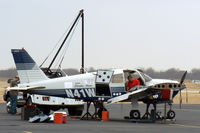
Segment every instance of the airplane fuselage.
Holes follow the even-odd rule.
[[[53,79],[49,79],[41,81],[33,82],[29,83],[19,84],[19,87],[29,87],[40,86],[44,87],[43,89],[29,90],[29,93],[45,95],[62,97],[69,98],[78,99],[82,99],[86,101],[89,100],[95,100],[106,101],[112,98],[120,96],[127,93],[131,93],[126,91],[125,79],[124,74],[122,69],[120,73],[121,75],[122,73],[122,78],[120,82],[113,81],[113,79],[115,75],[119,74],[114,72],[113,76],[111,80],[108,84],[100,84],[96,82],[97,77],[97,73],[88,73],[76,75],[57,78]],[[156,92],[157,96],[151,97],[147,96],[143,97],[139,96],[138,99],[144,101],[149,100],[149,98],[152,98],[158,100],[162,100],[162,97],[159,95],[162,95],[162,90],[164,89],[168,89],[171,84],[175,90],[178,86],[178,82],[176,81],[168,80],[152,79],[139,87],[141,88],[148,87],[152,86],[157,91],[151,92],[151,95]]]
[[[110,83],[108,86],[107,94],[99,93],[98,92],[96,89],[97,83],[96,85],[95,79],[96,81],[96,75],[92,73],[88,73],[84,74],[76,75],[72,76],[68,76],[59,78],[45,80],[43,81],[28,83],[23,84],[19,84],[19,87],[41,86],[45,87],[43,88],[45,89],[30,90],[30,93],[40,94],[47,95],[62,97],[79,99],[90,100],[100,100],[104,101],[114,96],[118,96],[126,93],[125,88],[125,87],[122,83],[121,86],[117,86],[114,84]]]

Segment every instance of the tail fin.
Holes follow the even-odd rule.
[[[44,74],[44,73],[38,66],[28,53],[27,54],[26,50],[22,49],[12,49],[11,52],[12,52],[15,63],[19,78],[20,78],[20,83],[28,83],[32,82],[45,80],[49,78]]]

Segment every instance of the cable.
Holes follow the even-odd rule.
[[[69,26],[62,35],[58,41],[54,46],[53,48],[49,53],[45,59],[41,64],[39,67],[43,67],[42,66],[47,60],[56,48],[60,42],[61,40],[62,38],[63,40],[64,35],[68,32],[73,23],[74,23],[75,19],[74,19]]]
[[[55,67],[58,66],[57,70],[58,69],[61,68],[61,65],[63,61],[67,51],[69,47],[69,45],[72,39],[72,35],[73,36],[76,29],[79,21],[81,19],[79,18],[73,29],[69,39],[67,42],[67,46],[66,44],[61,55],[59,56],[61,57],[56,64]],[[58,65],[58,63],[59,63],[59,64]]]

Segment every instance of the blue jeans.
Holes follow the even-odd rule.
[[[10,97],[11,99],[11,109],[10,113],[14,115],[15,113],[16,115],[17,109],[16,111],[17,101],[17,96],[12,96]]]

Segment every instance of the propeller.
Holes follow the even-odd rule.
[[[187,71],[185,71],[180,81],[180,86],[181,86],[183,85],[185,78],[187,74]],[[182,100],[182,90],[181,92],[182,88],[180,87],[179,92],[180,90],[180,106],[179,106],[181,110]],[[187,101],[187,97],[186,95],[186,99]],[[187,94],[187,89],[186,92]]]
[[[186,70],[182,77],[180,83],[180,85],[182,85],[185,79],[187,72]]]
[[[186,89],[186,102],[188,105],[188,95],[187,86]]]
[[[182,97],[181,88],[180,90],[180,95],[179,102],[180,100],[179,107],[181,110],[182,101]]]

